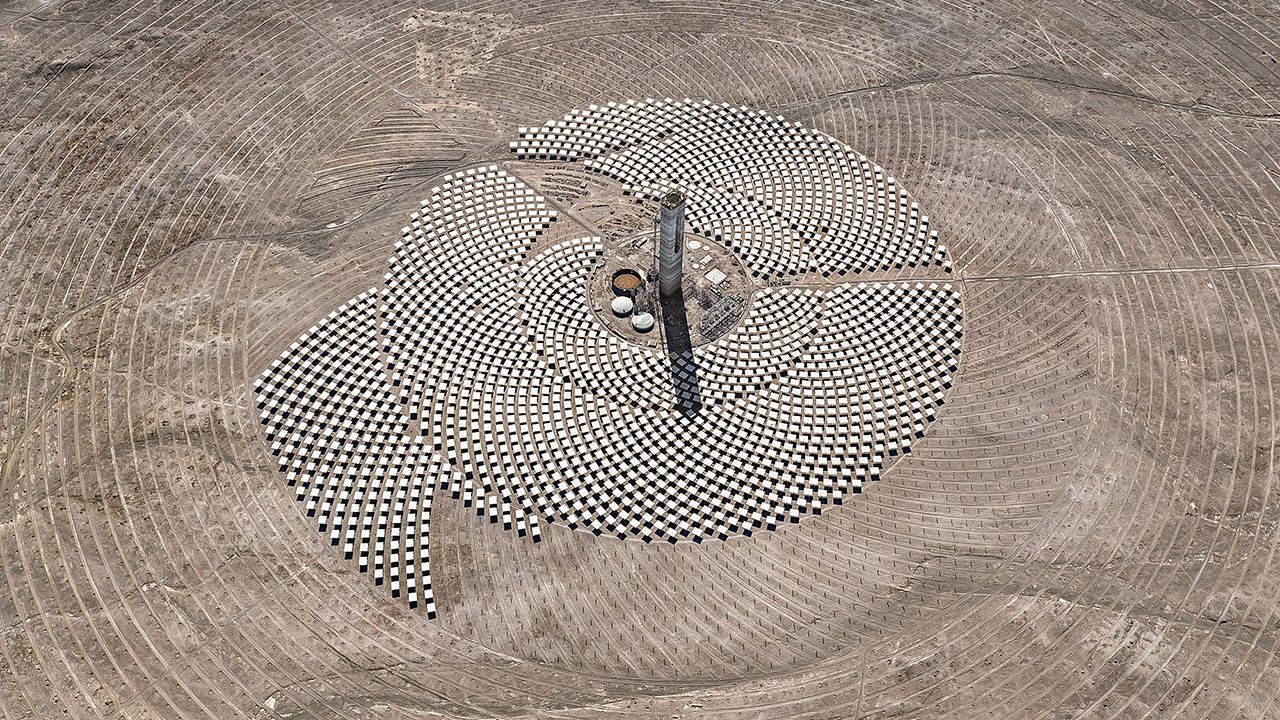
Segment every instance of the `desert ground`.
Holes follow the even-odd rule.
[[[1280,718],[1280,419],[1280,6],[1268,1],[820,2],[706,0],[129,2],[0,2],[0,717],[23,718],[984,718]],[[408,214],[451,172],[498,163],[564,211],[544,244],[590,232],[633,234],[653,212],[605,181],[580,187],[561,165],[516,159],[507,148],[519,131],[593,104],[648,98],[712,99],[780,115],[833,137],[883,166],[928,214],[954,264],[948,272],[880,273],[869,279],[946,279],[963,298],[964,341],[953,383],[926,434],[855,497],[777,529],[705,543],[630,543],[546,523],[536,544],[436,491],[429,542],[437,618],[388,595],[314,530],[265,442],[252,384],[282,351],[335,308],[381,281]]]

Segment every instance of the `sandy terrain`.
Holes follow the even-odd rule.
[[[626,0],[546,2],[16,2],[0,7],[0,716],[144,718],[1280,718],[1280,472],[1277,468],[1280,370],[1280,9],[1272,2],[824,3]],[[368,582],[309,526],[262,440],[250,383],[288,344],[334,308],[379,281],[408,211],[450,170],[495,162],[519,169],[506,147],[516,131],[598,101],[651,97],[711,98],[777,112],[833,135],[889,170],[927,212],[948,247],[964,302],[965,342],[954,387],[926,438],[853,501],[780,529],[722,543],[655,545],[607,540],[548,524],[535,545],[446,500],[433,507],[431,555],[439,617],[432,621]],[[595,229],[620,232],[648,221],[644,211],[543,165],[526,180]]]

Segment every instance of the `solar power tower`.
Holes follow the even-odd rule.
[[[660,294],[665,298],[679,293],[682,281],[683,269],[685,210],[686,205],[683,195],[676,190],[665,195],[660,202],[660,228],[658,268]]]

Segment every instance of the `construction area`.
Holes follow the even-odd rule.
[[[1265,2],[818,3],[632,0],[541,2],[14,2],[0,3],[0,517],[0,718],[451,718],[1280,719],[1280,8]]]

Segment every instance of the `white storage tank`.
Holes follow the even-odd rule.
[[[647,312],[636,313],[632,318],[632,328],[638,332],[648,332],[654,327],[654,319],[653,315]]]
[[[611,309],[614,314],[619,317],[624,317],[630,314],[634,308],[634,304],[631,298],[624,296],[614,297],[610,304]]]

